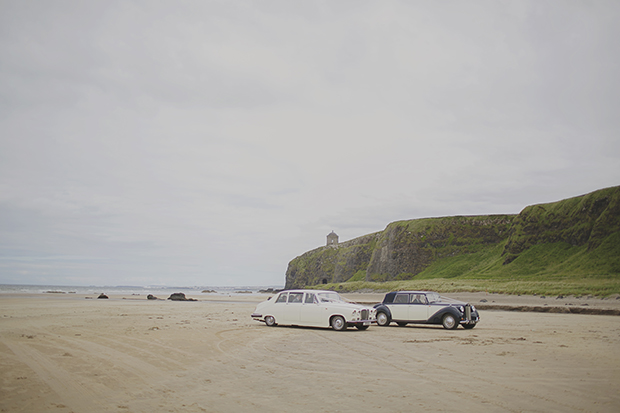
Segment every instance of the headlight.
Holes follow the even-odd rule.
[[[471,309],[472,311],[476,311],[476,309],[474,305],[471,305]]]
[[[461,313],[463,313],[465,312],[465,310],[463,306],[461,306],[459,307],[458,308]]]

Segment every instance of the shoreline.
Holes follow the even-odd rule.
[[[469,303],[481,310],[530,312],[620,316],[620,296],[601,298],[590,296],[577,297],[573,296],[565,296],[551,297],[532,295],[514,295],[497,293],[477,292],[469,293],[446,293],[440,295]],[[67,293],[0,293],[0,299],[17,298],[106,301],[112,300],[159,302],[165,301],[172,302],[235,303],[248,303],[257,304],[274,295],[269,293],[191,294],[185,294],[189,301],[174,301],[162,296],[152,300],[146,299],[147,295],[133,294],[107,294],[109,299],[97,299],[99,293],[93,294]],[[362,304],[373,305],[382,301],[385,293],[372,293],[364,292],[339,293],[348,300]]]

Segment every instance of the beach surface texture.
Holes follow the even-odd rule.
[[[268,327],[250,318],[256,304],[269,296],[256,294],[195,295],[196,301],[147,300],[145,296],[110,296],[106,299],[76,294],[0,294],[0,412],[241,412],[260,411],[283,412],[453,411],[472,412],[620,412],[620,317],[615,315],[581,314],[568,311],[529,311],[524,307],[620,309],[620,300],[612,299],[502,296],[492,293],[444,294],[480,306],[481,320],[474,330],[444,330],[441,326],[371,327],[367,331],[288,327]],[[356,302],[380,302],[383,294],[343,294]]]

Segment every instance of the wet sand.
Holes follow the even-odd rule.
[[[195,302],[149,301],[144,297],[111,296],[107,301],[78,295],[41,294],[29,296],[10,294],[0,296],[0,412],[228,412],[232,411],[325,412],[397,411],[620,412],[620,354],[620,316],[480,309],[482,321],[474,330],[445,330],[438,326],[372,327],[366,331],[284,327],[270,328],[249,318],[257,302],[267,297],[250,294],[226,296],[198,295]],[[549,305],[569,307],[567,299],[472,294],[445,294],[480,305]],[[619,300],[590,299],[585,307],[618,308]],[[383,294],[346,294],[353,301],[377,302]]]

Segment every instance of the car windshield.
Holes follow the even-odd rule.
[[[438,293],[432,292],[426,293],[426,294],[429,304],[431,303],[440,302],[441,300],[441,298]]]
[[[321,302],[346,302],[338,293],[334,292],[320,292],[322,293],[318,293],[319,298]]]

